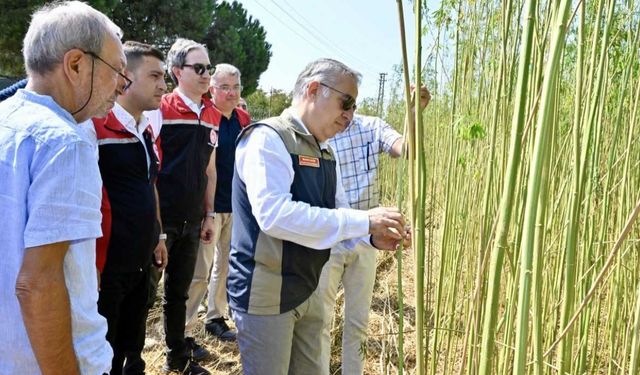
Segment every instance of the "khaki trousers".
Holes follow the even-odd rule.
[[[226,283],[228,270],[232,222],[232,213],[217,213],[214,219],[215,230],[212,242],[208,244],[200,243],[193,278],[189,289],[186,312],[185,337],[193,337],[198,323],[198,308],[208,291],[208,307],[205,322],[209,322],[214,319],[226,316],[227,306]]]

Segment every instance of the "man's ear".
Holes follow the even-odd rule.
[[[175,66],[173,66],[172,68],[171,66],[171,71],[173,74],[177,79],[179,82],[181,79],[181,77],[182,69],[179,68]]]
[[[310,98],[314,98],[318,93],[320,86],[319,82],[315,81],[311,81],[307,86],[305,92],[306,96]]]
[[[87,59],[85,59],[85,53],[78,49],[71,49],[64,54],[62,64],[63,70],[65,75],[71,83],[75,85],[82,84],[87,69],[91,69],[90,64],[87,64]]]

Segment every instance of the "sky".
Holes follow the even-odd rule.
[[[385,87],[385,100],[389,91],[388,81],[392,73],[393,66],[402,63],[399,20],[396,1],[386,0],[239,0],[250,16],[258,20],[267,32],[266,39],[271,45],[272,56],[268,68],[260,77],[259,87],[268,92],[273,88],[290,92],[298,75],[308,63],[318,58],[327,57],[336,59],[359,71],[364,76],[359,90],[358,102],[367,97],[378,98],[379,73],[387,73],[387,83]],[[408,1],[404,1],[406,30],[409,61],[414,59],[414,21],[411,6]]]

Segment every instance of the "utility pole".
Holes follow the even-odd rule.
[[[377,114],[378,116],[382,116],[383,110],[384,94],[384,90],[386,78],[387,73],[380,73],[379,84],[377,103]]]

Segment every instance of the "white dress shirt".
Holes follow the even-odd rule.
[[[336,199],[336,209],[313,207],[304,202],[292,200],[290,188],[294,178],[294,172],[290,155],[280,137],[274,130],[266,126],[259,126],[252,130],[251,135],[241,139],[236,150],[236,165],[239,177],[245,184],[249,201],[252,207],[252,212],[262,230],[268,235],[315,249],[327,249],[342,241],[345,247],[353,249],[358,241],[368,244],[369,220],[368,212],[350,209],[341,182],[340,172],[336,161],[337,180]],[[328,148],[327,143],[320,143],[322,149]],[[298,120],[305,130],[304,124]]]

